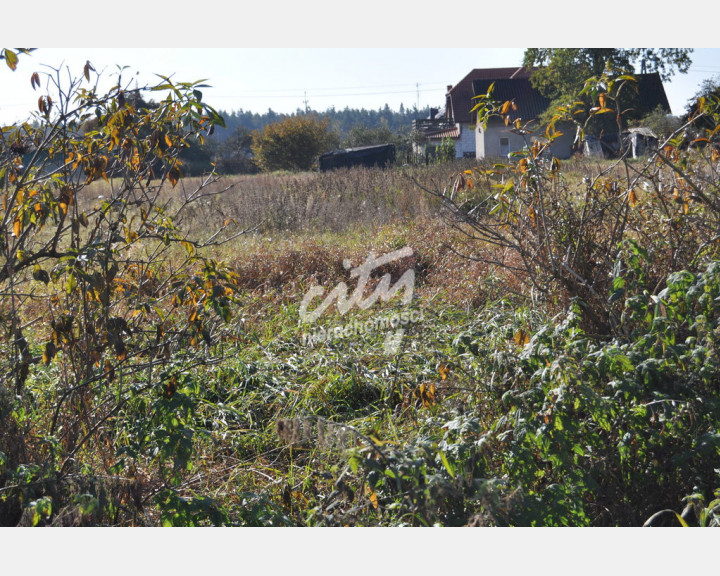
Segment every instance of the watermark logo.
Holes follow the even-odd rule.
[[[340,315],[344,315],[354,307],[364,311],[379,301],[389,301],[402,291],[401,302],[407,307],[411,302],[414,294],[415,272],[411,267],[392,285],[390,273],[384,274],[371,294],[364,297],[372,271],[382,266],[413,255],[412,249],[407,247],[378,257],[372,252],[362,264],[354,268],[349,260],[345,259],[343,265],[346,270],[350,270],[350,278],[358,278],[357,285],[348,297],[348,285],[344,282],[338,283],[315,309],[310,310],[310,306],[314,299],[324,296],[326,289],[321,286],[314,286],[307,291],[299,307],[299,314],[302,322],[312,325],[334,302]],[[311,345],[333,339],[380,330],[384,326],[387,331],[384,348],[387,354],[396,354],[405,333],[405,326],[410,322],[422,321],[422,313],[404,312],[400,314],[395,314],[389,319],[377,319],[364,322],[353,322],[345,326],[328,329],[320,328],[308,337],[304,335],[304,341]]]

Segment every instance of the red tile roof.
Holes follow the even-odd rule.
[[[432,140],[440,140],[446,138],[460,138],[460,126],[456,126],[453,128],[447,129],[431,132],[427,132],[422,135],[427,139]]]

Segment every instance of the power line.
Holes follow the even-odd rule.
[[[241,98],[245,99],[256,98],[296,98],[305,97],[309,94],[313,98],[357,97],[362,96],[390,95],[395,94],[414,94],[417,92],[432,92],[437,91],[432,89],[417,89],[415,90],[389,91],[375,92],[344,93],[330,94],[322,94],[311,92],[305,92],[293,94],[288,94],[287,92],[275,94],[271,93],[266,93],[254,95],[250,95],[246,93],[237,93],[230,95],[214,95],[213,98]]]
[[[266,89],[250,89],[242,91],[247,94],[256,93],[264,93],[262,94],[275,93],[300,92],[308,90],[314,93],[323,92],[330,92],[350,90],[369,90],[381,88],[416,87],[416,84],[406,83],[374,85],[369,85],[323,88],[288,88]],[[448,83],[436,82],[431,83],[422,83],[423,86],[428,86],[440,88],[445,88]]]

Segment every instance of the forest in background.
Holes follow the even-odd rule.
[[[347,135],[356,127],[375,128],[384,127],[393,132],[409,131],[413,120],[428,117],[430,111],[430,107],[414,108],[405,108],[402,103],[398,111],[391,109],[387,103],[383,108],[375,109],[359,109],[346,107],[342,109],[331,107],[323,111],[299,108],[292,114],[284,114],[275,112],[271,109],[264,113],[259,113],[245,110],[227,111],[219,110],[225,121],[225,128],[218,128],[215,133],[213,139],[221,142],[227,140],[240,128],[248,131],[261,130],[266,126],[293,115],[297,116],[306,114],[315,115],[322,118],[328,118],[331,129],[337,132],[341,138]]]
[[[225,127],[218,127],[213,135],[208,138],[206,145],[195,150],[188,150],[184,155],[190,174],[195,174],[211,162],[215,163],[219,172],[231,174],[255,173],[261,170],[253,160],[253,132],[261,132],[269,126],[289,120],[310,117],[326,123],[327,139],[322,153],[337,148],[345,148],[390,143],[395,145],[398,159],[404,163],[412,161],[412,146],[411,133],[413,120],[429,117],[430,107],[408,109],[401,105],[398,111],[392,110],[387,104],[382,108],[375,110],[346,108],[339,110],[332,107],[323,112],[299,109],[293,114],[280,114],[270,110],[261,114],[242,110],[231,112],[219,111],[225,122]]]

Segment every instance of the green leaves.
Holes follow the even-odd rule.
[[[499,415],[488,427],[501,444],[494,452],[501,455],[501,467],[492,469],[495,476],[506,475],[511,485],[523,486],[523,492],[537,494],[537,499],[524,512],[521,523],[548,525],[582,525],[592,518],[591,503],[603,498],[613,523],[633,523],[626,507],[628,502],[648,518],[667,501],[678,501],[690,486],[684,479],[702,477],[710,483],[714,474],[712,464],[720,453],[718,391],[708,378],[720,365],[709,357],[718,347],[717,339],[706,327],[717,323],[720,313],[720,266],[712,263],[702,275],[679,272],[670,276],[657,304],[647,296],[644,313],[650,315],[650,320],[638,327],[632,338],[598,341],[589,339],[558,319],[537,329],[515,364],[503,366],[503,374],[514,374],[513,384],[502,396],[506,414]],[[641,246],[628,246],[628,254],[639,257],[635,264],[645,262]],[[613,287],[617,292],[631,285],[617,274]],[[610,500],[601,495],[609,485],[614,495]],[[625,297],[615,296],[621,304]],[[708,518],[700,512],[697,518]]]
[[[486,94],[473,97],[476,102],[469,112],[472,114],[477,112],[477,123],[485,130],[487,129],[487,125],[491,117],[497,113],[497,105],[493,100],[493,94],[495,85],[494,81],[489,87]]]
[[[453,478],[455,477],[455,466],[447,457],[444,451],[439,451],[439,455],[444,466],[449,475]]]
[[[30,503],[28,508],[29,508],[31,516],[31,526],[37,526],[41,521],[41,520],[50,518],[52,511],[52,499],[48,497],[44,497]]]
[[[524,67],[535,68],[531,78],[533,86],[550,99],[567,99],[580,91],[586,78],[599,77],[610,71],[617,71],[619,80],[625,81],[630,79],[630,74],[640,68],[647,72],[658,71],[665,81],[676,71],[685,71],[691,62],[690,57],[693,49],[655,49],[587,48],[528,48],[524,55]]]
[[[191,527],[212,525],[217,526],[226,525],[228,521],[227,514],[212,498],[201,496],[184,497],[174,490],[166,489],[157,494],[154,499],[161,512],[162,527]]]
[[[330,131],[328,120],[309,115],[303,116],[298,115],[286,118],[279,122],[267,125],[263,130],[254,132],[251,148],[255,156],[257,164],[264,170],[268,171],[279,170],[288,170],[299,171],[312,169],[318,156],[332,147],[336,139]]]
[[[0,59],[5,59],[7,65],[11,70],[15,71],[17,67],[18,61],[18,55],[13,51],[9,49],[5,48],[0,53]]]

